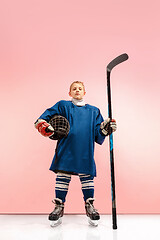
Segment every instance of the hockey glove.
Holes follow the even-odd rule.
[[[42,119],[38,119],[35,123],[35,127],[43,136],[48,137],[52,136],[54,133],[54,128],[48,123],[46,121]]]
[[[110,135],[112,132],[116,131],[117,127],[116,121],[113,119],[111,121],[109,117],[108,119],[107,119],[103,122],[101,123],[100,128],[103,134],[106,136]]]

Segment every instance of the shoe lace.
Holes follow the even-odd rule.
[[[56,213],[55,214],[60,212],[61,211],[63,207],[62,204],[57,204],[57,202],[53,200],[52,201],[55,205],[55,207],[52,213]]]
[[[91,204],[89,201],[89,206],[92,213],[98,213],[98,210],[96,209],[95,208],[92,202]]]

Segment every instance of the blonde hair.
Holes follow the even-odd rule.
[[[75,81],[71,83],[73,84],[70,85],[70,91],[71,93],[71,89],[74,83],[77,83],[82,85],[85,92],[85,87],[83,82],[79,81]]]

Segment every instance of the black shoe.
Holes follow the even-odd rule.
[[[94,200],[93,198],[88,198],[85,203],[86,215],[90,218],[88,219],[90,224],[94,226],[97,226],[98,225],[98,221],[100,218],[100,216],[97,210],[95,209],[93,204]]]
[[[59,225],[62,221],[61,218],[63,217],[64,211],[64,204],[61,199],[55,198],[57,199],[54,199],[53,203],[55,204],[55,208],[54,208],[53,212],[50,213],[48,219],[50,220],[50,224],[52,227],[55,226]]]

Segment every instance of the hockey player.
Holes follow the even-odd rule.
[[[50,119],[55,115],[60,115],[64,117],[69,121],[70,129],[68,136],[60,140],[54,157],[51,165],[50,170],[56,173],[55,197],[54,201],[55,205],[55,209],[49,215],[49,219],[51,222],[51,226],[55,226],[61,223],[61,219],[64,212],[64,203],[65,203],[69,185],[72,175],[78,175],[82,185],[83,198],[84,198],[86,214],[88,217],[90,224],[97,226],[100,218],[98,211],[95,209],[93,204],[94,200],[94,178],[96,175],[96,167],[94,159],[94,143],[102,144],[106,136],[110,134],[111,132],[116,130],[116,121],[114,120],[110,121],[110,119],[104,120],[98,108],[85,103],[83,98],[86,94],[83,82],[75,81],[70,85],[69,96],[71,97],[71,101],[62,100],[58,102],[53,106],[45,111],[38,119],[35,123],[35,126],[42,135],[48,137],[54,134],[54,129],[49,123]]]

